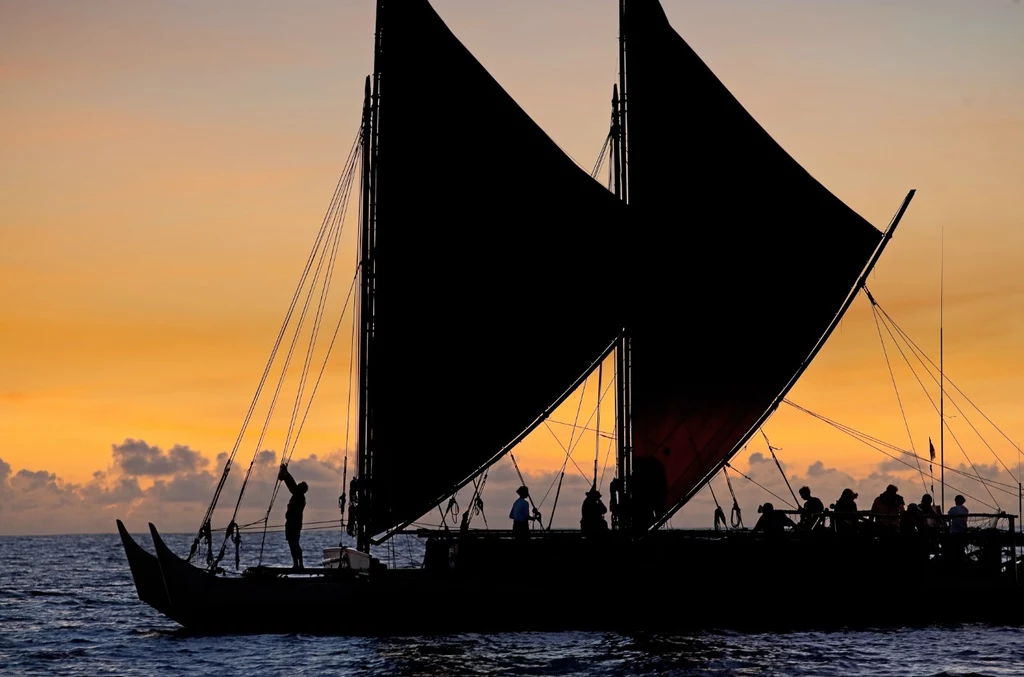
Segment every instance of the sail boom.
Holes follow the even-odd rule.
[[[576,380],[551,404],[542,411],[533,422],[495,454],[458,483],[451,491],[447,492],[430,505],[427,512],[431,511],[464,487],[477,476],[502,458],[512,449],[541,424],[545,422],[558,407],[568,399],[617,347],[622,339],[623,333],[619,333],[614,339]],[[401,532],[416,520],[411,519],[387,531],[379,538],[371,540],[372,544],[379,545],[395,534]]]
[[[916,189],[911,189],[887,227],[859,277],[830,324],[796,372],[773,401],[770,406],[737,442],[726,456],[718,462],[714,466],[705,476],[659,519],[648,530],[656,530],[662,526],[718,473],[739,451],[775,411],[792,388],[810,365],[818,353],[838,326],[860,291],[865,286],[867,278],[879,260],[884,250],[902,219],[911,201],[916,193]]]

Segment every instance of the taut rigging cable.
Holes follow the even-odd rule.
[[[191,561],[202,538],[211,536],[210,522],[231,468],[268,376],[298,300],[316,256],[317,251],[327,231],[331,215],[334,211],[346,178],[348,163],[355,152],[360,138],[358,134],[356,143],[350,152],[345,171],[339,178],[327,212],[324,217],[313,248],[308,258],[273,346],[266,365],[248,409],[233,447],[227,458],[220,478],[197,534],[192,543],[187,561]],[[211,551],[208,557],[208,566],[213,564]]]
[[[888,332],[892,335],[889,325],[891,325],[905,342],[919,363],[924,367],[930,378],[938,385],[939,381],[925,363],[926,359],[933,368],[937,369],[934,363],[909,337],[892,319],[879,304],[873,302],[873,306],[882,316]],[[1020,477],[1013,472],[985,439],[955,401],[951,399],[950,402],[961,416],[978,436],[999,463],[1016,482],[1020,481]],[[1019,445],[1011,439],[958,387],[945,374],[942,379],[950,385],[1002,436],[1020,453]]]
[[[274,393],[271,400],[265,422],[250,463],[242,482],[234,511],[218,554],[209,565],[213,569],[224,556],[228,540],[232,537],[231,527],[235,524],[243,496],[269,425],[307,311],[329,249],[336,253],[336,249],[324,243],[332,243],[337,236],[335,230],[344,227],[337,217],[343,208],[342,201],[346,205],[351,189],[358,153],[360,134],[351,147],[344,171],[339,181],[306,266],[279,334],[259,387],[235,446],[226,464],[224,473],[208,512],[212,514],[232,461],[236,453],[277,352],[289,323],[296,304],[308,277],[313,261],[318,262],[307,292],[305,301]]]
[[[898,350],[917,381],[926,395],[929,401],[937,413],[941,412],[940,407],[936,406],[933,399],[931,397],[910,361],[905,354],[902,348],[896,340],[887,324],[886,328],[893,340]],[[943,418],[941,424],[945,430],[949,433],[954,442],[960,450],[979,478],[981,477],[980,473],[972,460],[949,426],[947,421]],[[996,505],[996,509],[998,509],[998,503],[987,483],[983,480],[981,480],[984,487]],[[872,305],[873,309],[879,306],[878,305],[865,287],[865,290]],[[996,456],[997,459],[1001,464],[1002,462],[993,450],[992,454]],[[1013,478],[1013,474],[1007,467],[1007,470]],[[944,467],[941,463],[939,467]]]
[[[872,314],[882,349],[886,364],[895,393],[898,404],[908,437],[908,441],[910,445],[910,449],[916,459],[920,476],[925,493],[928,493],[928,487],[924,477],[923,470],[920,459],[917,455],[905,410],[903,406],[888,353],[882,333],[877,311],[872,302]],[[869,299],[873,300],[869,292],[865,288],[865,292]]]

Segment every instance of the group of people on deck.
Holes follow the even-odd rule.
[[[947,523],[949,534],[966,534],[969,511],[963,495],[956,495],[953,506],[948,510],[948,520],[943,519],[930,494],[924,494],[919,503],[907,504],[895,485],[890,484],[872,503],[869,514],[861,514],[856,503],[858,494],[849,488],[844,489],[840,496],[827,513],[824,503],[812,494],[809,487],[805,486],[798,491],[804,505],[798,508],[799,521],[795,522],[784,512],[777,510],[768,501],[758,508],[760,516],[752,531],[778,535],[788,528],[798,530],[826,530],[825,517],[830,518],[836,531],[849,533],[857,530],[876,529],[899,531],[906,533],[921,533],[943,529]],[[605,517],[607,510],[595,485],[588,491],[582,507],[581,530],[587,533],[597,533],[609,529]],[[513,523],[513,533],[520,538],[529,538],[531,521],[540,521],[540,514],[530,505],[528,488],[522,485],[517,491],[519,497],[513,504],[509,517]]]
[[[920,502],[907,505],[895,485],[890,484],[872,503],[869,515],[859,515],[856,501],[858,494],[849,488],[844,489],[838,500],[831,507],[831,518],[837,532],[847,532],[868,528],[876,528],[901,531],[907,533],[921,533],[938,529],[948,522],[948,531],[952,534],[966,534],[969,511],[962,495],[955,496],[954,505],[948,511],[948,520],[943,519],[930,494],[924,494]],[[788,527],[795,529],[808,530],[825,529],[825,506],[819,498],[812,496],[809,486],[800,488],[799,493],[804,502],[799,509],[799,522],[795,522],[785,513],[775,510],[771,503],[765,503],[759,509],[761,515],[753,530],[768,533],[781,533]]]
[[[608,524],[605,518],[607,509],[596,486],[596,482],[586,494],[581,510],[581,531],[588,534],[600,533],[608,530]],[[540,522],[541,518],[540,513],[534,508],[531,513],[528,488],[524,485],[517,489],[518,498],[513,504],[509,516],[513,523],[513,533],[518,538],[529,538],[531,521]]]

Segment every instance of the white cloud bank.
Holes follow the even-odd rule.
[[[154,522],[164,533],[196,532],[217,484],[227,455],[222,453],[213,461],[187,445],[176,445],[166,450],[141,440],[128,439],[112,446],[111,463],[106,469],[96,471],[87,483],[69,483],[48,470],[14,469],[0,458],[0,535],[112,532],[119,517],[134,531],[144,531],[147,522]],[[888,459],[865,477],[856,478],[819,460],[799,472],[783,466],[794,491],[807,484],[826,506],[835,501],[846,486],[859,493],[858,506],[866,510],[889,483],[896,484],[908,503],[918,501],[930,483],[926,465],[923,480],[918,470]],[[1017,511],[1017,480],[997,464],[975,465],[979,474],[992,482],[989,487],[957,473],[975,474],[972,466],[963,464],[947,472],[946,507],[958,492],[968,497],[967,505],[974,513],[993,512],[996,505],[1014,515]],[[758,452],[732,463],[751,480],[729,473],[747,528],[757,522],[757,506],[767,500],[782,508],[793,499],[773,461]],[[304,522],[340,519],[337,500],[342,488],[342,453],[319,458],[315,455],[292,461],[290,468],[296,479],[310,484]],[[524,473],[524,478],[547,524],[558,493],[553,527],[570,528],[578,526],[580,506],[590,483],[570,463],[558,492],[558,473]],[[482,496],[487,527],[508,528],[507,514],[521,480],[508,460],[502,460],[490,470]],[[269,449],[258,453],[238,518],[239,524],[261,520],[266,513],[278,469],[277,453]],[[704,489],[670,521],[673,527],[712,527],[714,504],[710,490]],[[215,528],[221,528],[229,521],[250,458],[236,458],[213,519]],[[733,501],[721,474],[711,483],[719,501],[728,515]],[[288,495],[280,494],[270,515],[270,525],[282,524]],[[456,496],[462,511],[471,507],[472,485]],[[437,510],[423,518],[423,524],[439,524],[440,516]],[[607,471],[602,487],[606,503],[611,470]],[[484,519],[475,515],[472,526],[484,528]],[[939,487],[936,467],[934,498],[938,501]]]

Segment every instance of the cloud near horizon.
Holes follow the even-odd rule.
[[[71,483],[46,470],[14,469],[0,458],[0,535],[11,535],[113,532],[118,517],[134,532],[144,531],[146,523],[153,522],[164,532],[194,532],[199,526],[228,456],[221,452],[214,461],[188,446],[177,444],[166,450],[132,438],[111,446],[111,464],[84,483]],[[522,480],[508,459],[490,468],[482,494],[484,512],[473,517],[473,527],[508,528],[507,512],[520,482],[526,482],[546,524],[559,528],[577,528],[582,500],[592,481],[570,464],[564,473],[523,471]],[[818,460],[799,473],[783,467],[793,492],[806,484],[828,507],[847,486],[859,493],[858,506],[868,510],[874,497],[889,484],[896,484],[909,504],[934,487],[934,499],[939,501],[938,467],[933,481],[925,464],[921,473],[911,459],[911,466],[889,459],[877,464],[867,476],[858,478]],[[214,515],[214,528],[223,528],[230,518],[249,460],[254,463],[237,521],[244,525],[264,518],[276,478],[279,457],[274,450],[262,450],[253,458],[235,460]],[[754,526],[759,505],[769,500],[777,507],[791,508],[794,499],[771,459],[758,452],[734,461],[729,476],[746,527]],[[959,473],[974,474],[974,468],[965,464],[947,470],[947,506],[958,492],[964,494],[973,513],[994,512],[996,505],[1014,515],[1017,511],[1016,479],[995,463],[975,465],[977,473],[989,481],[989,486]],[[337,453],[322,458],[315,455],[291,461],[290,468],[296,478],[309,484],[305,523],[339,520],[337,500],[341,491],[343,454]],[[733,498],[722,474],[711,482],[715,497],[706,487],[672,518],[670,527],[712,527],[715,498],[729,514]],[[447,521],[453,525],[472,504],[473,484],[455,495],[461,513]],[[282,524],[288,496],[279,494],[270,515],[270,525]],[[436,511],[423,517],[422,525],[438,525],[441,515]],[[609,472],[599,483],[607,504]]]

